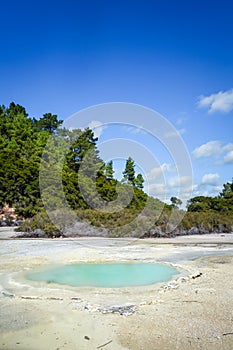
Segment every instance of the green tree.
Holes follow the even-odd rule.
[[[182,202],[179,198],[175,197],[172,196],[170,199],[170,200],[172,203],[173,208],[178,208],[182,203]]]
[[[39,121],[35,122],[35,118],[34,121],[36,125],[39,130],[44,130],[49,132],[52,133],[58,129],[59,127],[63,122],[62,120],[58,120],[58,116],[50,113],[45,113],[42,118],[39,119]]]
[[[27,190],[29,187],[29,178],[31,174],[28,171],[28,166],[29,162],[28,158],[25,153],[25,144],[30,140],[26,139],[23,140],[18,138],[18,133],[22,132],[26,136],[23,129],[19,130],[18,125],[15,129],[16,124],[15,125],[13,121],[11,129],[10,126],[10,122],[7,126],[7,133],[10,135],[9,139],[6,135],[1,135],[0,146],[0,172],[1,194],[0,192],[1,199],[1,203],[5,202],[11,206],[15,205],[21,202],[25,203],[27,196]],[[16,123],[24,116],[18,116],[18,121],[15,120]]]
[[[108,162],[105,165],[105,175],[107,179],[113,179],[114,170],[113,169],[113,162],[112,160]]]
[[[232,195],[233,191],[233,178],[231,183],[229,182],[228,182],[225,184],[223,184],[223,189],[221,193],[220,191],[220,197],[222,198],[226,198]]]
[[[79,171],[80,164],[84,161],[88,160],[84,158],[88,155],[94,157],[98,161],[100,160],[99,156],[99,152],[96,146],[96,143],[98,139],[94,137],[94,133],[89,127],[84,130],[76,129],[71,131],[65,130],[62,131],[63,137],[65,137],[69,145],[69,150],[66,158],[68,167],[73,170],[77,172]],[[94,153],[89,153],[92,149]]]
[[[210,197],[201,196],[197,196],[187,201],[187,207],[188,211],[193,212],[198,212],[207,211],[211,209],[212,198]]]
[[[97,186],[97,179],[102,176],[104,172],[104,163],[99,156],[99,151],[97,148],[96,143],[98,139],[94,137],[94,133],[91,129],[87,128],[83,130],[78,129],[69,131],[67,129],[65,139],[69,145],[69,149],[66,156],[65,164],[63,170],[63,176],[64,188],[68,201],[73,208],[79,208],[98,207],[100,204]],[[98,182],[99,188],[101,187],[101,178]],[[64,138],[64,129],[62,132]]]
[[[38,130],[33,119],[29,118],[25,108],[12,102],[8,108],[0,106],[0,195],[0,204],[6,203],[17,208],[18,212],[26,217],[34,215],[42,206],[40,195],[39,182],[39,174],[41,157],[48,138],[51,132],[44,130]]]
[[[139,173],[135,179],[135,186],[140,189],[142,190],[144,186],[143,183],[144,183],[144,179],[142,175],[142,174]]]
[[[132,158],[130,157],[129,157],[126,162],[125,169],[123,172],[123,177],[122,181],[123,183],[127,183],[131,185],[135,186],[135,164]]]

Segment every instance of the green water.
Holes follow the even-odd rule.
[[[66,265],[54,268],[49,268],[43,271],[30,273],[26,275],[27,279],[35,281],[43,281],[49,283],[54,283],[72,286],[83,286],[102,287],[109,288],[114,287],[114,288],[130,286],[142,286],[170,280],[172,276],[179,273],[176,269],[167,265],[152,263],[107,263],[95,264],[87,263],[85,264],[80,264]]]

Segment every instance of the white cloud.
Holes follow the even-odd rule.
[[[127,132],[135,135],[140,134],[144,134],[142,135],[146,134],[146,132],[143,126],[128,126],[124,127]]]
[[[224,92],[222,91],[217,92],[219,93],[212,94],[209,96],[202,96],[199,98],[198,105],[199,108],[207,107],[208,109],[208,113],[213,113],[219,111],[217,112],[227,113],[233,110],[233,89],[231,89]]]
[[[219,178],[220,177],[219,174],[215,173],[208,173],[210,174],[206,174],[202,177],[201,184],[204,185],[215,186],[217,183],[217,181]]]
[[[219,174],[217,173],[208,173],[203,175],[201,180],[200,183],[193,186],[194,191],[193,192],[193,197],[198,196],[217,196],[221,190],[222,186],[222,185],[219,184],[218,181],[220,178]]]
[[[150,171],[147,175],[147,179],[149,183],[150,182],[154,181],[163,176],[165,171],[170,172],[172,172],[173,171],[171,165],[166,163],[163,163],[160,167],[156,167],[151,170]]]
[[[233,144],[231,143],[228,144],[223,147],[223,151],[227,151],[225,152],[232,151],[233,149]]]
[[[168,182],[169,186],[175,188],[173,187],[178,187],[182,188],[186,187],[187,188],[191,186],[192,182],[192,177],[190,176],[178,176],[171,178]]]
[[[105,127],[100,121],[94,120],[92,121],[88,124],[88,127],[93,130],[95,137],[98,137],[99,138],[103,132],[103,131]]]
[[[168,180],[168,185],[170,196],[176,196],[182,200],[183,204],[183,206],[185,206],[186,200],[190,199],[192,197],[192,193],[194,189],[193,183],[193,180],[191,176],[176,176]]]
[[[197,148],[192,152],[195,158],[209,157],[213,155],[218,154],[222,152],[221,144],[220,141],[210,141],[206,143]]]
[[[181,125],[187,120],[187,114],[185,112],[181,112],[183,113],[180,113],[180,115],[177,119],[176,121],[176,125],[180,126]]]
[[[218,196],[222,189],[222,185],[217,184],[213,185],[203,185],[201,184],[198,186],[199,190],[194,196],[199,196],[214,197]]]
[[[183,207],[185,209],[186,201],[192,197],[192,193],[195,187],[192,182],[192,176],[179,176],[177,175],[167,179],[167,173],[164,179],[157,179],[157,182],[149,183],[148,186],[148,194],[170,204],[170,199],[173,195],[181,199],[183,203]],[[173,172],[176,169],[172,169],[169,165],[169,171]],[[163,167],[167,167],[166,163]],[[154,171],[156,172],[155,169],[159,169],[155,167]]]
[[[219,164],[226,164],[233,163],[233,143],[229,143],[225,145],[222,145],[220,141],[210,141],[193,150],[193,155],[196,159],[201,158],[214,156],[217,157],[222,156],[222,160]]]
[[[217,196],[220,192],[223,186],[216,183],[214,184],[213,182],[211,185],[211,179],[209,179],[209,183],[204,183],[200,182],[199,184],[195,184],[193,185],[191,194],[190,196],[190,191],[187,196],[182,195],[182,198],[184,198],[187,200],[188,200],[193,197],[200,196]],[[202,179],[204,178],[204,182],[208,180],[208,177],[204,175]],[[213,178],[212,182],[216,181]],[[211,174],[207,174],[205,175],[209,175]]]
[[[164,200],[165,195],[166,191],[166,187],[164,183],[158,183],[154,184],[150,184],[149,187],[149,195],[152,196],[159,198],[162,200]]]
[[[225,165],[226,164],[233,163],[233,150],[230,151],[225,155],[224,160]]]
[[[164,134],[165,138],[175,137],[179,137],[183,134],[186,133],[186,129],[182,128],[184,129],[182,129],[172,131],[168,131],[166,134],[165,132],[165,136]]]
[[[215,185],[217,186],[212,186],[207,189],[203,192],[200,192],[200,195],[213,197],[218,196],[222,189],[222,186],[220,185]]]

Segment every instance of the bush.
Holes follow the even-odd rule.
[[[30,219],[25,220],[16,230],[17,231],[31,233],[35,232],[37,230],[42,230],[46,235],[51,236],[59,236],[63,233],[53,224],[45,211],[42,211]]]

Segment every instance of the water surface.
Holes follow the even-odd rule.
[[[76,286],[85,286],[110,288],[112,287],[116,288],[130,286],[139,286],[150,285],[159,282],[164,282],[170,280],[175,275],[179,273],[178,270],[170,266],[164,264],[150,263],[103,263],[99,264],[87,263],[85,264],[81,264],[65,265],[53,268],[48,268],[42,271],[30,273],[26,275],[27,279],[35,281],[43,281],[49,283],[55,283],[63,285]]]

